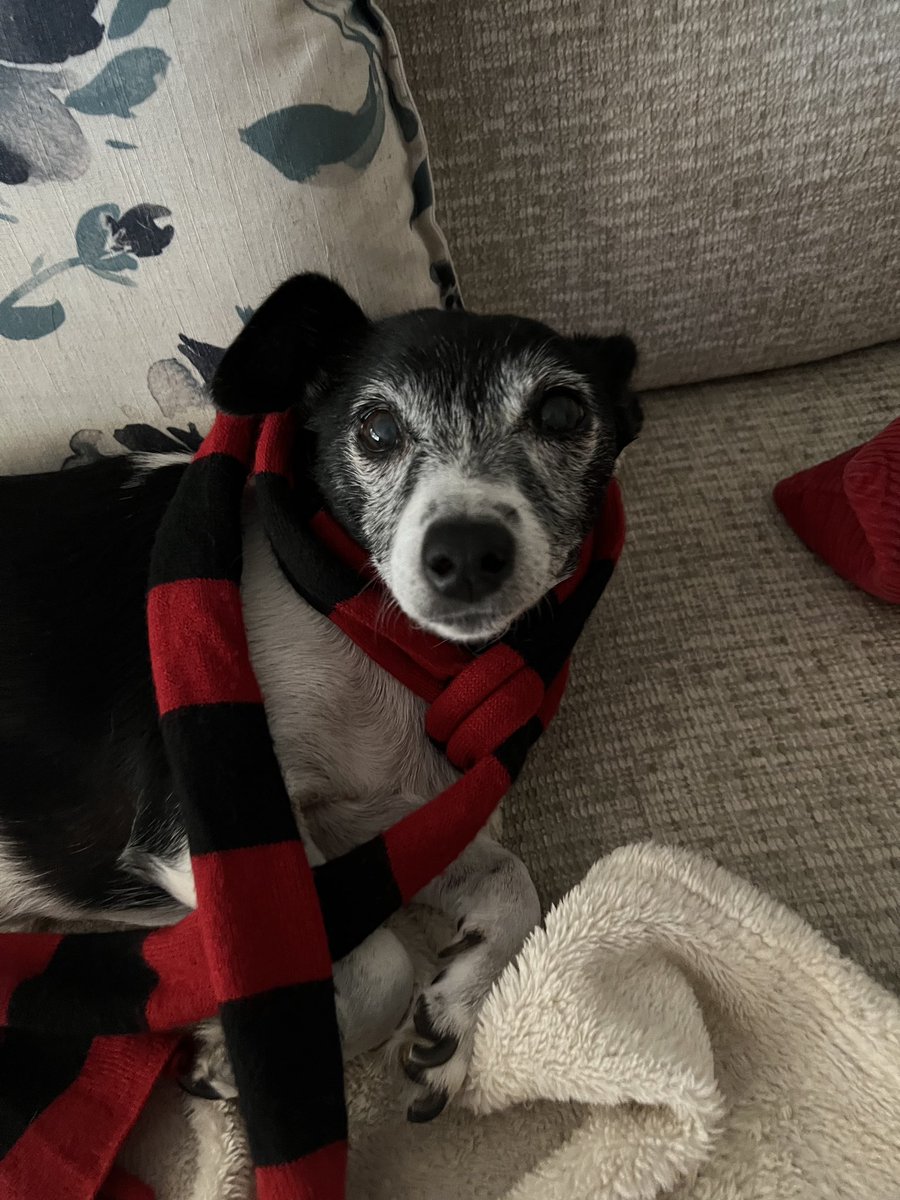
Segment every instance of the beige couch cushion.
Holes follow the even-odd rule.
[[[896,140],[900,117],[900,16],[896,0],[855,5],[803,0],[761,0],[753,4],[676,0],[385,0],[404,50],[407,71],[429,134],[440,219],[450,240],[463,292],[470,307],[528,312],[573,327],[627,326],[644,348],[644,385],[655,386],[801,362],[892,338],[900,335],[900,241],[897,230],[900,165]]]
[[[651,837],[709,851],[726,865],[796,909],[885,983],[900,987],[900,609],[881,604],[837,578],[807,551],[785,525],[770,498],[772,484],[791,471],[849,447],[879,431],[900,409],[900,343],[808,367],[655,395],[648,399],[646,428],[621,470],[630,534],[618,570],[574,657],[571,683],[559,718],[535,750],[513,797],[504,806],[507,842],[520,851],[548,901],[573,885],[596,858],[618,845]]]

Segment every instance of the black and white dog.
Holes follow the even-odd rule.
[[[641,427],[639,404],[627,387],[636,352],[628,338],[566,338],[531,320],[427,310],[371,323],[344,290],[319,275],[292,278],[264,303],[225,355],[212,386],[214,400],[229,412],[271,411],[296,403],[313,435],[317,481],[335,517],[367,548],[391,598],[413,622],[447,639],[478,644],[496,637],[571,571],[619,453]],[[144,616],[148,561],[155,530],[187,460],[160,455],[113,458],[68,472],[0,479],[0,920],[101,917],[151,926],[176,921],[195,901],[189,858],[155,715]],[[243,601],[250,648],[281,766],[314,862],[333,857],[381,831],[452,783],[455,773],[424,736],[423,704],[299,598],[280,571],[253,510],[251,491],[245,519]],[[405,1068],[416,1087],[410,1119],[429,1120],[464,1083],[477,1013],[494,980],[540,918],[538,899],[525,866],[486,832],[420,897],[459,927],[443,968],[413,1007]],[[410,1014],[413,980],[409,958],[394,934],[382,929],[338,967],[336,979],[346,1054],[379,1044]],[[195,1080],[226,1095],[230,1088],[220,1040],[208,1030]]]

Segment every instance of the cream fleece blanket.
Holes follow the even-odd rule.
[[[405,1124],[395,1077],[374,1057],[356,1064],[350,1074],[352,1138],[350,1200],[739,1200],[889,1200],[900,1195],[900,1004],[794,914],[707,860],[687,851],[648,845],[622,849],[601,860],[550,914],[496,986],[481,1019],[469,1089],[457,1106],[428,1127]],[[202,1143],[196,1160],[178,1139],[174,1108],[159,1097],[153,1123],[147,1123],[124,1157],[171,1200],[245,1200],[251,1193],[245,1149],[238,1120],[229,1106],[191,1102],[190,1119]]]

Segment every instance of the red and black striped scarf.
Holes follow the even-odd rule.
[[[477,653],[441,642],[384,608],[363,551],[325,514],[299,460],[291,413],[254,420],[221,416],[184,475],[159,529],[151,566],[148,630],[161,727],[189,839],[198,909],[169,929],[65,935],[6,933],[0,942],[0,1200],[93,1200],[95,1196],[140,1198],[150,1192],[114,1168],[115,1155],[191,1024],[221,1015],[255,1167],[258,1200],[336,1200],[344,1196],[347,1127],[341,1054],[332,985],[332,963],[352,950],[455,859],[487,821],[560,703],[573,645],[609,578],[624,541],[624,520],[619,489],[613,482],[573,575],[500,641]],[[280,566],[298,592],[427,704],[426,731],[462,775],[450,788],[376,838],[313,870],[307,861],[275,755],[247,646],[240,600],[242,494],[251,472],[264,525]]]

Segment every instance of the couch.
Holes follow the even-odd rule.
[[[438,217],[452,247],[464,298],[474,308],[521,309],[577,327],[628,328],[641,347],[647,424],[621,469],[629,523],[629,545],[600,613],[579,650],[561,718],[542,741],[506,810],[507,835],[532,868],[547,902],[573,884],[598,855],[620,844],[650,838],[701,848],[791,906],[889,986],[900,985],[900,616],[837,578],[788,531],[770,497],[778,479],[875,435],[900,408],[900,280],[899,6],[892,2],[853,6],[770,0],[758,5],[532,0],[392,0],[387,4],[429,138]]]

